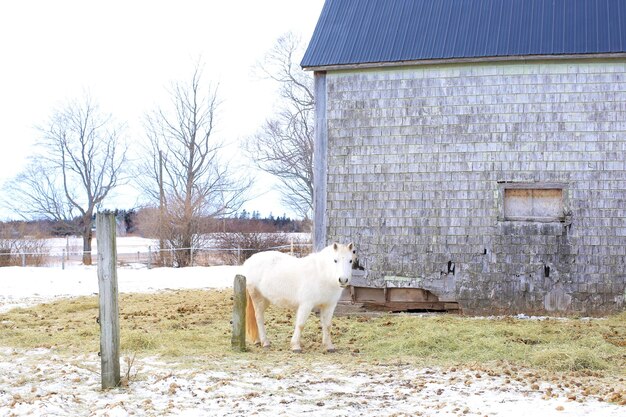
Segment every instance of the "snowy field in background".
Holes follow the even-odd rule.
[[[49,267],[0,267],[0,313],[14,307],[24,307],[58,298],[98,294],[97,266],[85,266],[81,264],[82,239],[78,237],[46,239],[45,250],[50,256]],[[124,266],[118,267],[119,292],[151,292],[168,289],[213,288],[232,288],[234,277],[239,271],[239,266],[221,266],[177,268],[147,268],[144,255],[144,263],[135,263],[126,261],[134,257],[120,255],[147,254],[151,247],[153,252],[158,246],[158,240],[136,237],[118,237],[116,244],[119,260],[124,259]],[[291,233],[294,242],[303,244],[310,239],[310,235],[305,233]],[[92,249],[94,264],[97,259],[97,239],[92,240]],[[76,255],[63,264],[61,260],[64,251]]]
[[[120,253],[133,253],[137,252],[144,253],[148,252],[148,247],[158,247],[158,240],[139,237],[132,237],[118,237],[116,242],[118,251]],[[62,254],[64,249],[68,250],[72,253],[81,253],[83,243],[82,238],[73,236],[74,237],[60,238],[50,238],[46,239],[46,247],[50,250],[50,254],[54,256],[58,256]],[[97,254],[97,240],[95,237],[92,241],[92,252]]]
[[[130,254],[137,253],[147,253],[150,247],[154,251],[158,246],[158,240],[133,236],[117,237],[117,247],[118,253]],[[61,256],[64,250],[72,253],[81,253],[82,249],[82,238],[78,237],[69,237],[65,238],[50,238],[46,239],[46,247],[52,256]],[[292,240],[296,244],[305,244],[310,243],[311,237],[310,233],[287,233],[288,238]],[[217,245],[215,239],[210,235],[206,235],[206,242],[210,244]],[[97,238],[92,239],[92,252],[97,254]],[[237,249],[235,248],[221,248],[224,249]]]
[[[60,298],[93,295],[98,294],[97,266],[72,265],[63,270],[58,267],[51,268],[41,267],[8,267],[0,268],[0,312],[16,307],[24,307]],[[158,268],[148,269],[144,266],[135,267],[131,266],[118,268],[118,288],[121,293],[143,293],[171,289],[180,289],[225,288],[232,287],[234,278],[240,268],[236,266],[224,266],[177,268]]]

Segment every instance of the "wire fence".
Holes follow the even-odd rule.
[[[117,250],[117,261],[119,265],[144,266],[148,268],[157,267],[232,265],[242,264],[245,260],[255,253],[272,250],[289,253],[298,257],[304,256],[311,252],[312,244],[308,242],[294,242],[286,245],[255,247],[203,247],[169,248],[161,249],[156,245],[141,245],[134,249],[127,247]],[[92,264],[97,265],[97,250],[83,251],[68,248],[44,249],[32,251],[20,251],[0,249],[0,267],[11,266],[65,267],[66,265],[83,263],[83,255],[91,253],[92,257]]]

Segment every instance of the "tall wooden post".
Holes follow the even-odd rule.
[[[120,380],[120,372],[119,349],[120,341],[119,328],[118,287],[116,266],[117,262],[115,216],[112,212],[97,213],[96,227],[98,250],[98,261],[97,266],[99,290],[100,351],[101,357],[101,381],[103,389],[119,386]]]
[[[247,301],[246,292],[246,277],[242,275],[236,275],[234,281],[234,290],[232,324],[232,337],[231,342],[233,350],[242,352],[246,350],[245,331]]]

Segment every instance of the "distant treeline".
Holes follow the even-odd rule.
[[[301,233],[310,231],[311,223],[309,219],[294,220],[284,215],[275,217],[271,214],[265,217],[261,217],[258,211],[250,212],[244,210],[231,217],[216,218],[212,217],[202,217],[197,220],[197,229],[199,233],[230,233],[241,232],[246,233],[261,232],[265,233],[280,232]],[[70,221],[56,221],[44,219],[40,220],[0,222],[0,239],[27,237],[57,237],[80,234],[82,223],[78,217]],[[158,237],[155,232],[158,215],[158,209],[152,208],[142,208],[138,209],[120,209],[115,211],[118,227],[118,234],[128,234],[154,238]]]

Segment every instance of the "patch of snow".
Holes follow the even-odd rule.
[[[94,295],[98,293],[97,266],[70,266],[63,270],[58,268],[32,267],[8,267],[0,268],[0,313],[16,307],[26,307],[60,298]],[[118,285],[120,293],[142,293],[170,289],[217,288],[225,288],[232,287],[234,278],[240,268],[236,266],[224,266],[177,268],[157,268],[149,269],[132,264],[128,267],[118,268]]]
[[[222,370],[219,362],[191,368],[153,358],[136,360],[129,387],[101,391],[99,375],[99,358],[95,355],[71,358],[56,355],[53,351],[42,349],[27,351],[0,348],[0,416],[76,415],[116,417],[121,416],[235,416],[251,414],[266,415],[378,416],[383,415],[456,416],[515,416],[540,415],[614,417],[623,415],[624,407],[589,397],[576,401],[568,399],[568,392],[553,386],[559,397],[546,399],[543,395],[547,387],[537,388],[520,381],[508,381],[502,376],[477,375],[476,371],[429,368],[418,369],[405,365],[370,365],[355,369],[339,364],[301,367],[296,359],[273,370],[257,367],[253,362],[227,363]]]

